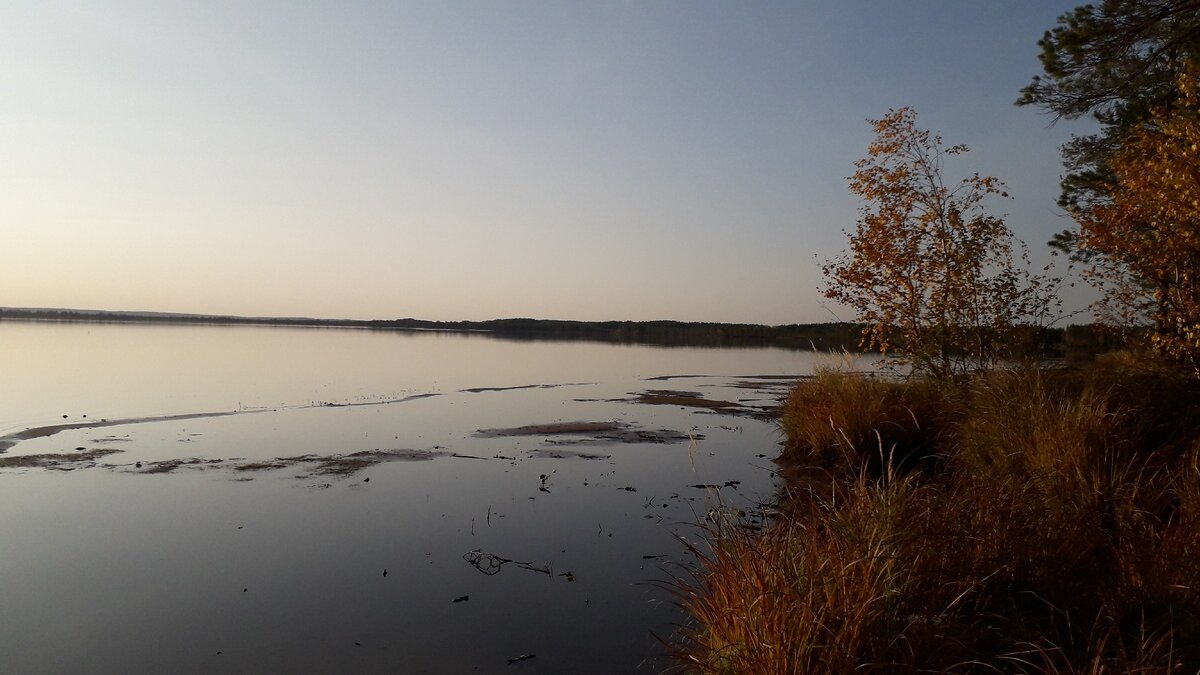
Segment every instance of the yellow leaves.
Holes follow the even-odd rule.
[[[850,190],[866,202],[850,240],[849,252],[823,265],[826,297],[854,308],[860,320],[871,324],[863,344],[884,351],[900,350],[916,368],[941,376],[953,376],[996,359],[1008,332],[1034,308],[1039,284],[1029,273],[1014,266],[1011,233],[1001,218],[990,216],[983,207],[987,198],[1008,196],[999,179],[974,173],[948,188],[942,176],[942,157],[968,152],[965,144],[943,149],[941,137],[916,127],[916,113],[910,108],[900,108],[871,123],[877,137],[868,147],[868,156],[855,162],[856,172],[848,179]]]
[[[1109,203],[1079,211],[1080,245],[1103,256],[1100,266],[1091,274],[1123,293],[1116,298],[1127,301],[1129,283],[1155,299],[1154,316],[1159,329],[1153,343],[1164,353],[1188,362],[1200,372],[1200,350],[1191,338],[1200,324],[1200,193],[1200,101],[1196,94],[1200,71],[1190,66],[1178,82],[1182,97],[1172,109],[1158,109],[1147,123],[1135,129],[1111,157],[1111,167],[1116,178]]]

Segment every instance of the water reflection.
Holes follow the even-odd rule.
[[[689,373],[724,375],[808,373],[822,357],[806,352],[766,349],[665,348],[580,342],[520,342],[467,333],[388,332],[346,329],[181,326],[0,322],[0,371],[6,375],[0,394],[0,431],[67,419],[128,417],[305,404],[323,401],[340,403],[397,398],[417,393],[457,391],[461,389],[624,380]]]
[[[4,363],[3,426],[20,429],[30,420],[46,424],[111,416],[141,417],[209,409],[267,406],[262,413],[74,429],[18,442],[5,457],[95,452],[77,466],[0,466],[0,647],[12,672],[496,672],[583,673],[654,672],[663,666],[653,632],[666,633],[679,617],[664,596],[644,582],[663,578],[662,566],[684,562],[694,523],[716,508],[750,508],[773,493],[774,425],[752,416],[678,400],[648,404],[638,394],[665,385],[646,377],[703,374],[669,381],[671,390],[747,408],[769,404],[786,380],[746,379],[752,375],[799,375],[812,370],[812,355],[774,350],[667,349],[581,343],[512,343],[477,337],[308,329],[0,324]],[[675,432],[657,439],[619,436],[628,430]],[[335,407],[313,404],[402,400],[396,404]]]

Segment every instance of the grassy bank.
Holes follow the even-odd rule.
[[[777,520],[761,533],[729,525],[716,530],[694,578],[680,585],[680,601],[692,618],[679,649],[680,671],[709,673],[946,672],[1157,673],[1200,672],[1200,393],[1193,382],[1144,361],[1113,355],[1085,369],[984,372],[962,387],[923,381],[894,382],[827,372],[793,391],[782,412],[790,479]]]

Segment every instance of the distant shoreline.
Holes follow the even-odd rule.
[[[433,321],[410,318],[381,320],[333,319],[302,317],[254,317],[154,312],[90,310],[86,309],[0,307],[0,321],[29,321],[79,323],[118,323],[139,324],[361,328],[377,330],[482,333],[512,339],[582,340],[674,346],[745,347],[775,347],[815,350],[857,351],[862,325],[847,323],[796,324],[780,326],[707,322],[655,321],[571,321],[547,319],[514,318],[479,321]]]
[[[23,321],[85,323],[340,328],[355,328],[386,331],[443,332],[482,334],[513,340],[587,341],[674,347],[752,348],[771,347],[797,350],[862,352],[859,342],[864,330],[864,324],[841,322],[777,325],[669,321],[577,321],[523,318],[513,318],[478,321],[433,321],[410,318],[380,320],[328,319],[301,317],[253,317],[155,312],[90,310],[81,309],[0,307],[0,321]],[[1120,337],[1104,333],[1090,325],[1074,325],[1064,328],[1030,328],[1027,349],[1043,357],[1092,354],[1118,348],[1121,342]]]

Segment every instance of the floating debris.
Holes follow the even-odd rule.
[[[496,392],[529,389],[537,388],[546,386],[548,385],[538,385],[533,384],[529,385],[525,385],[502,387],[477,387],[458,390],[461,393],[473,393]]]
[[[271,461],[251,462],[234,466],[234,470],[239,471],[258,471],[271,470],[285,468],[289,465],[285,462],[278,460]]]
[[[53,469],[67,471],[95,466],[97,460],[105,456],[120,452],[119,449],[105,448],[69,453],[51,453],[31,455],[11,456],[0,456],[0,468],[36,468]]]
[[[529,389],[550,389],[564,387],[593,385],[597,383],[591,382],[578,382],[574,383],[544,384],[534,384],[514,386],[498,387],[476,387],[458,390],[461,393],[473,393],[496,392]]]
[[[554,445],[607,445],[617,443],[625,444],[690,442],[693,437],[678,431],[666,429],[651,430],[639,429],[630,424],[617,421],[599,422],[574,421],[529,425],[511,428],[483,429],[476,431],[474,437],[489,438],[523,436],[556,437],[544,439],[546,443]],[[583,438],[558,438],[564,436],[574,436]]]
[[[485,575],[492,576],[498,574],[504,565],[514,561],[477,549],[468,552],[463,555],[463,559]]]
[[[463,555],[463,559],[482,573],[488,576],[493,576],[499,573],[505,565],[511,563],[521,569],[541,573],[553,577],[553,570],[548,566],[539,566],[532,562],[525,562],[517,561],[486,552],[479,549],[475,549]]]
[[[699,409],[713,413],[743,416],[765,420],[777,418],[779,413],[779,405],[755,406],[746,406],[736,402],[705,398],[700,392],[668,390],[648,390],[632,394],[632,398],[615,399],[611,401],[650,405],[667,405]]]
[[[708,399],[698,392],[666,390],[648,390],[635,394],[631,402],[653,405],[669,405],[710,409],[740,408],[739,404],[729,401]]]
[[[312,462],[316,464],[312,473],[319,475],[329,475],[348,476],[379,463],[395,461],[425,461],[449,454],[440,451],[395,449],[375,449],[347,454],[322,457],[310,456],[295,459],[304,462]]]
[[[528,425],[512,428],[480,429],[474,435],[478,437],[487,438],[513,436],[535,436],[565,434],[573,435],[590,434],[617,431],[629,426],[619,422],[590,422],[576,421],[574,422],[564,422]]]
[[[176,458],[178,459],[165,460],[153,462],[146,462],[146,468],[137,473],[148,474],[158,474],[171,473],[184,466],[193,467],[202,467],[221,464],[225,461],[220,459],[184,458]]]
[[[537,449],[529,452],[530,458],[555,459],[576,459],[594,461],[598,461],[611,459],[612,455],[604,455],[579,451],[552,449]],[[561,444],[572,444],[571,440],[565,442],[554,440],[546,441],[552,445]]]

